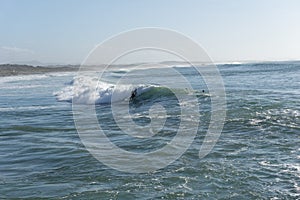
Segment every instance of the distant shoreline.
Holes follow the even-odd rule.
[[[0,67],[0,77],[13,76],[23,75],[40,74],[52,72],[66,72],[77,71],[79,67],[75,66],[63,66],[59,67],[55,66],[50,66],[46,67],[38,66],[35,67],[30,65],[26,65],[10,64],[1,64]]]
[[[23,75],[40,74],[52,72],[69,72],[78,71],[81,66],[79,65],[59,65],[39,66],[35,66],[23,64],[0,64],[0,77],[13,76]],[[278,64],[295,64],[300,65],[300,60],[291,60],[289,61],[270,61],[244,62],[246,63],[240,62],[231,62],[217,63],[213,63],[217,66],[243,65],[252,65],[263,64],[267,65]],[[136,63],[132,64],[114,64],[109,66],[116,69],[135,68],[140,65],[146,65],[150,66],[154,63]],[[172,61],[166,61],[158,63],[160,65],[170,65],[175,67],[177,66],[191,64],[186,62]],[[105,68],[107,65],[105,64],[95,66],[95,65],[86,66],[84,70],[95,70],[101,67]],[[192,62],[193,64],[205,66],[212,63]]]

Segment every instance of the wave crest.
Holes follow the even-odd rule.
[[[136,85],[138,86],[130,85],[116,85],[104,82],[99,81],[95,78],[82,77],[78,77],[73,79],[70,83],[66,84],[67,86],[58,92],[54,93],[58,101],[62,101],[71,102],[79,104],[108,104],[114,102],[122,101],[130,98],[132,91],[136,89],[136,97],[138,97],[142,94],[147,92],[151,96],[159,88],[164,88],[157,85]],[[151,90],[153,90],[152,93],[150,92]]]

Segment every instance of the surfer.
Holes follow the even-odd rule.
[[[137,89],[134,89],[131,94],[130,100],[133,100],[137,94]]]

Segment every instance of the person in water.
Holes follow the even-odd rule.
[[[137,93],[137,89],[134,89],[131,94],[130,100],[132,100],[136,97]]]

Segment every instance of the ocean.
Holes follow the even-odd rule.
[[[121,68],[109,70],[102,74],[101,80],[97,80],[98,74],[91,76],[78,76],[76,72],[55,72],[31,75],[0,77],[0,199],[171,199],[300,199],[300,62],[272,62],[216,65],[223,81],[226,98],[226,117],[220,135],[214,137],[215,143],[205,157],[199,158],[199,150],[208,133],[213,114],[212,99],[215,98],[201,74],[193,66],[178,66],[138,69]],[[182,134],[175,146],[164,151],[159,151],[172,143],[182,129]],[[117,155],[115,151],[106,155],[112,147],[124,150]],[[105,137],[106,142],[97,147],[97,142]],[[155,159],[146,157],[153,152],[157,152]],[[84,136],[87,130],[96,140]],[[91,107],[95,111],[93,116],[89,113]],[[91,116],[95,118],[98,124],[93,124]]]

